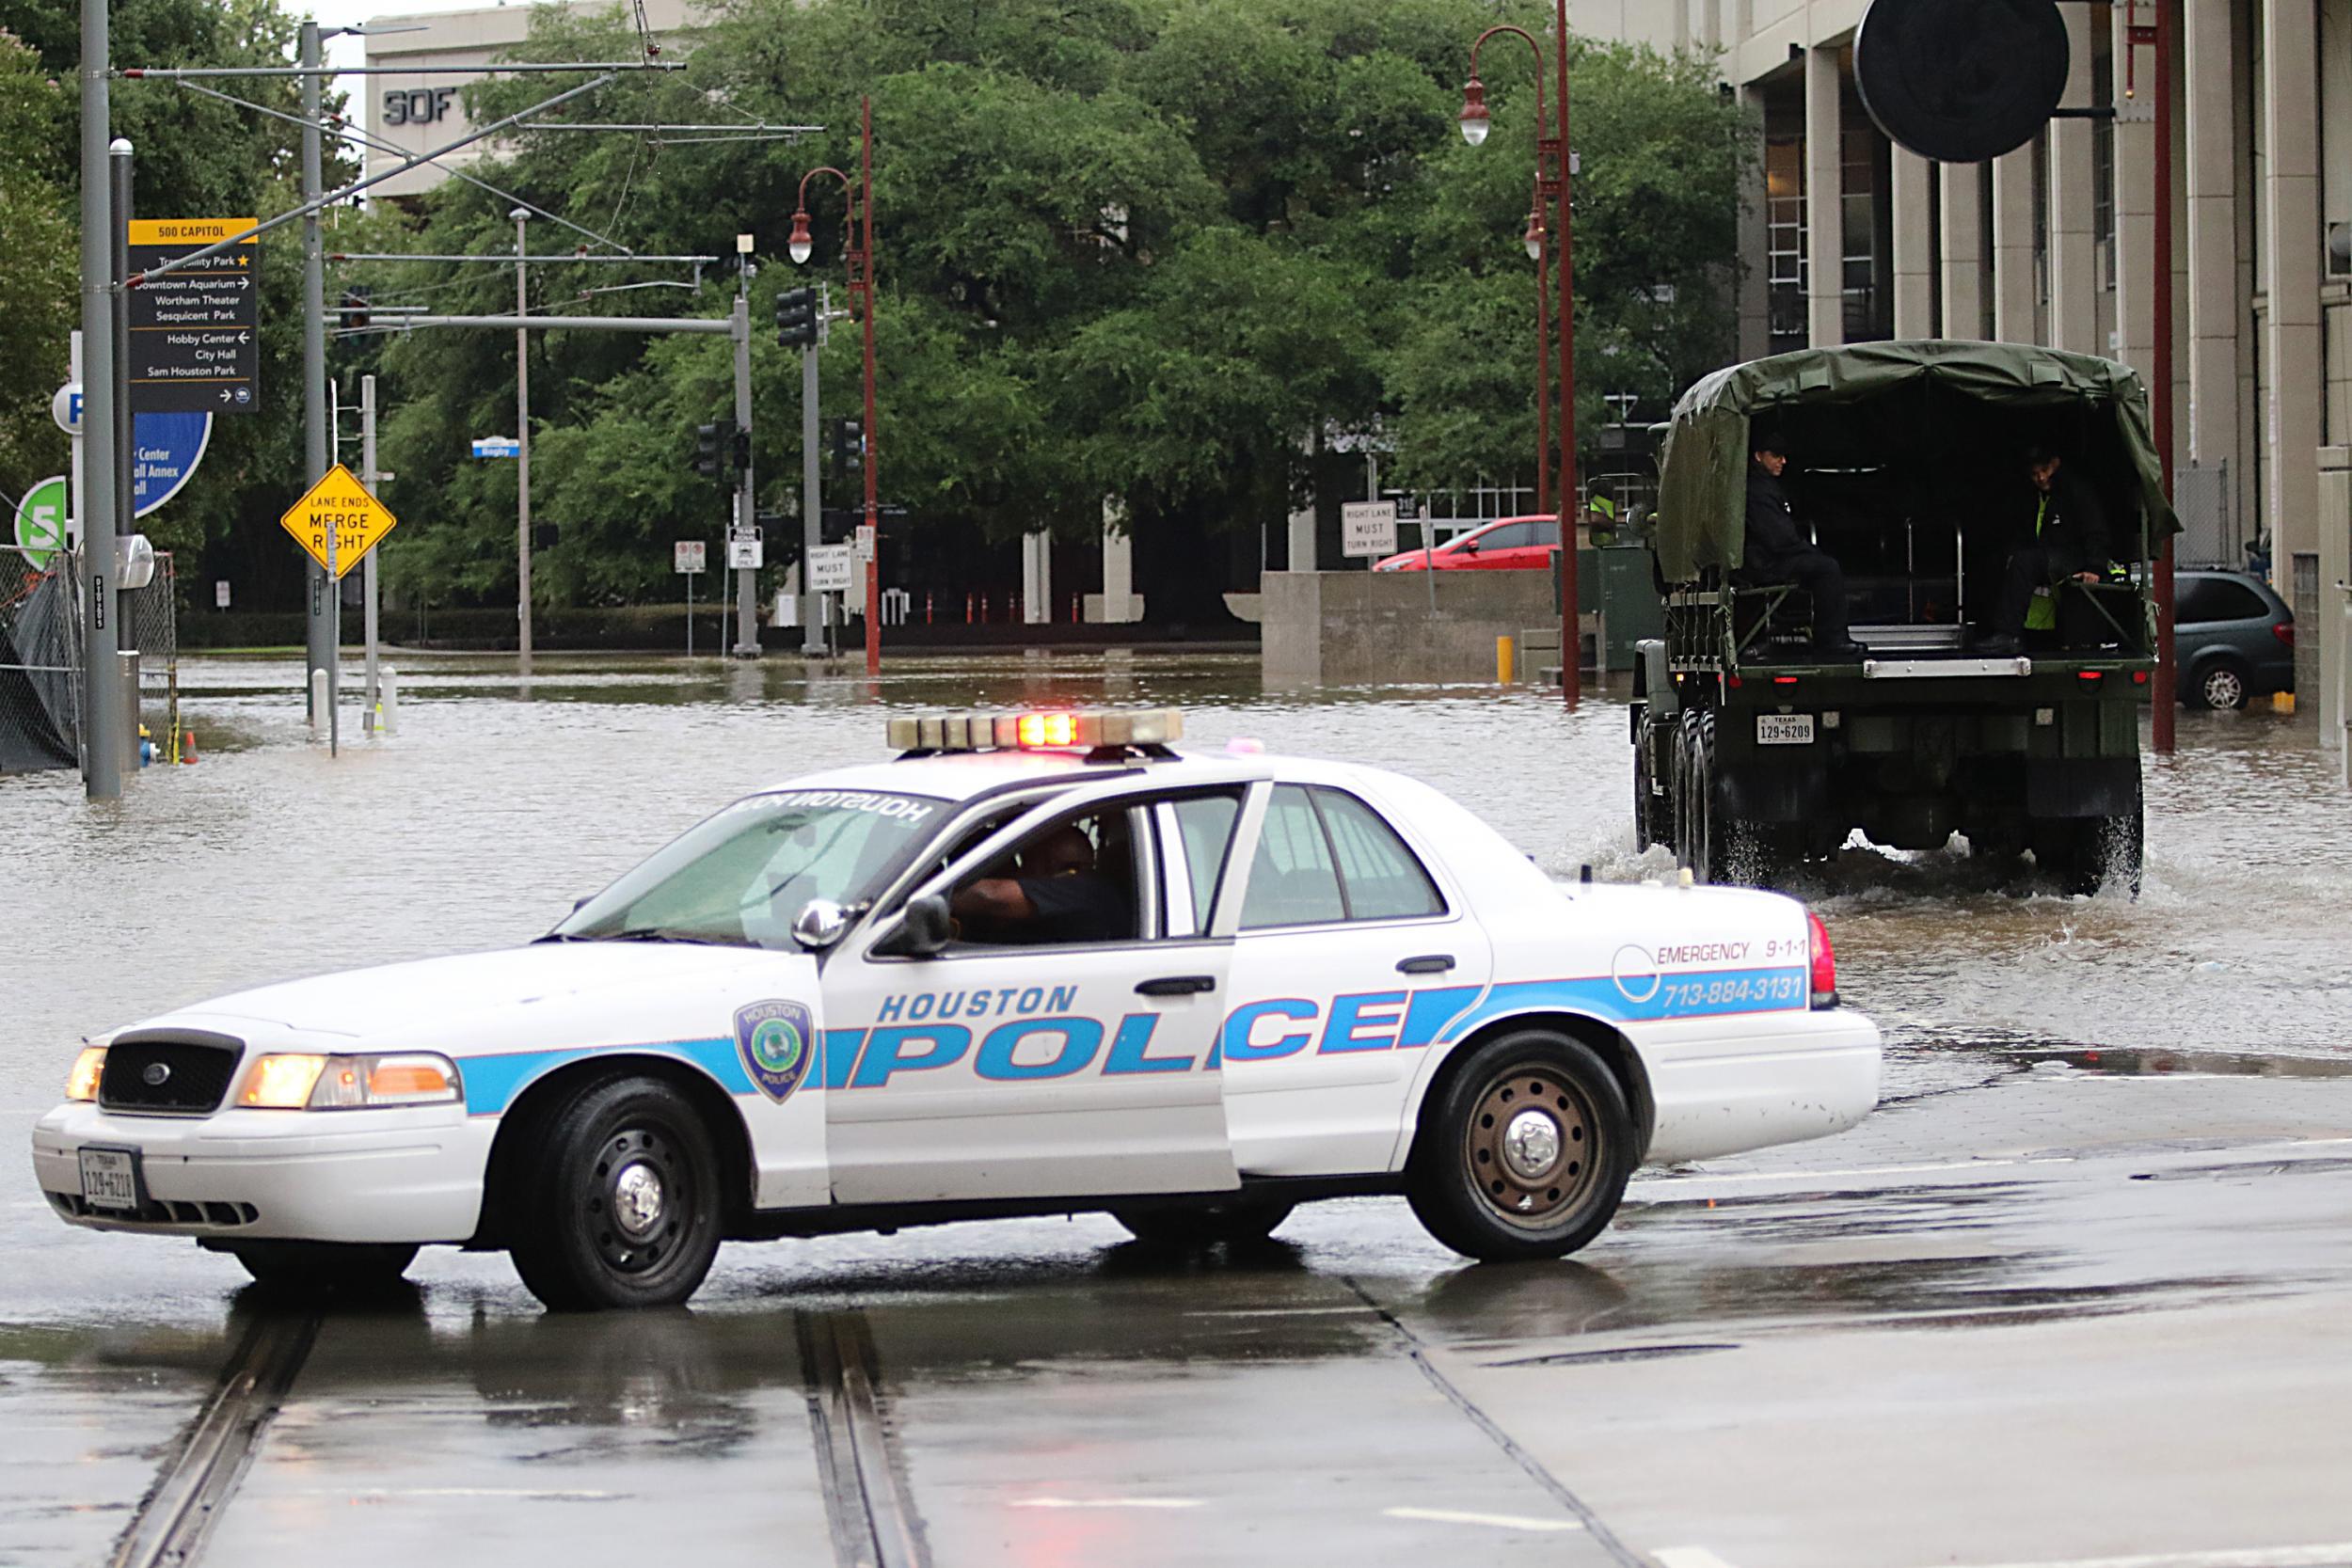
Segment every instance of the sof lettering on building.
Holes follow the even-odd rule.
[[[2116,358],[2148,374],[2153,370],[2154,50],[2127,45],[2127,25],[2153,23],[2155,5],[2058,3],[2071,47],[2064,107],[2113,111],[2112,119],[2054,119],[2029,145],[1986,165],[1937,165],[1891,145],[1865,112],[1852,82],[1852,43],[1867,0],[1572,0],[1572,26],[1594,37],[1720,52],[1723,79],[1759,112],[1762,153],[1740,250],[1749,266],[1740,300],[1740,356],[1875,339],[1956,338],[2034,342]],[[2316,636],[2298,642],[2298,689],[2318,693],[2320,641],[2334,636],[2336,580],[2352,578],[2352,0],[2173,0],[2177,154],[2173,162],[2175,451],[2183,564],[2248,565],[2247,545],[2267,539],[2272,581]]]
[[[366,64],[389,73],[361,78],[367,128],[380,143],[367,153],[371,175],[472,130],[461,89],[527,41],[532,14],[550,8],[519,3],[459,10],[380,16],[370,19],[366,41]],[[695,24],[699,8],[684,0],[644,0],[643,10],[657,38],[671,38]],[[373,187],[376,195],[397,198],[421,195],[449,177],[445,167],[425,164]],[[453,154],[450,163],[463,165],[496,148],[494,143],[482,143]],[[432,73],[402,74],[424,67],[436,68]],[[464,68],[455,73],[440,73],[447,67]]]

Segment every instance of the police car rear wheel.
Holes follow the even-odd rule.
[[[1557,1258],[1591,1242],[1613,1216],[1634,1163],[1631,1118],[1621,1085],[1590,1046],[1546,1031],[1528,1031],[1499,1037],[1479,1048],[1425,1113],[1406,1191],[1416,1215],[1435,1238],[1466,1256],[1487,1261]]]
[[[707,1274],[721,1239],[719,1160],[696,1110],[677,1090],[655,1079],[621,1078],[590,1083],[548,1112],[516,1167],[512,1259],[527,1288],[554,1310],[672,1306],[690,1298]]]
[[[1292,1213],[1294,1204],[1275,1201],[1237,1201],[1193,1208],[1165,1209],[1112,1209],[1112,1217],[1144,1245],[1175,1250],[1198,1250],[1219,1244],[1246,1244],[1265,1240]]]

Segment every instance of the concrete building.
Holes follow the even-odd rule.
[[[357,78],[365,128],[383,144],[368,152],[368,173],[374,174],[408,157],[461,136],[471,128],[459,89],[528,38],[535,6],[519,4],[370,18],[364,63],[389,73]],[[642,13],[658,40],[687,27],[703,10],[701,0],[642,0]],[[439,166],[426,164],[373,187],[375,195],[397,198],[421,194],[448,177]],[[450,163],[462,165],[490,150],[494,145],[485,141],[452,156]],[[447,67],[468,68],[459,73],[437,73]]]
[[[2336,641],[2341,605],[2332,585],[2352,577],[2352,518],[2339,515],[2352,451],[2352,0],[2146,0],[2135,6],[2059,0],[2072,48],[2065,105],[2112,114],[2053,120],[2030,145],[1987,165],[1935,165],[1892,146],[1865,114],[1852,84],[1852,43],[1867,0],[1579,0],[1571,24],[1600,37],[1720,51],[1724,80],[1758,110],[1763,151],[1750,211],[1741,355],[1888,337],[1995,338],[2099,353],[2153,371],[2153,48],[2131,43],[2130,24],[2154,23],[2154,3],[2170,4],[2176,59],[2172,208],[2174,473],[2185,525],[2179,559],[2243,566],[2249,543],[2268,543],[2274,581],[2304,624],[2302,692],[2336,726],[2332,692],[2317,692],[2317,643]]]

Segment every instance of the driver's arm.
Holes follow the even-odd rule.
[[[956,891],[950,901],[951,912],[960,919],[977,917],[1000,920],[1026,920],[1034,918],[1037,912],[1020,880],[1010,878],[982,878]]]

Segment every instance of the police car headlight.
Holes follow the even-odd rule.
[[[96,1100],[106,1054],[106,1047],[93,1046],[81,1049],[70,1072],[66,1091],[66,1099],[71,1101],[92,1101]]]
[[[376,1055],[324,1055],[301,1053],[278,1053],[259,1056],[248,1070],[237,1103],[246,1107],[323,1110],[457,1102],[462,1097],[462,1080],[453,1061],[430,1052]]]

